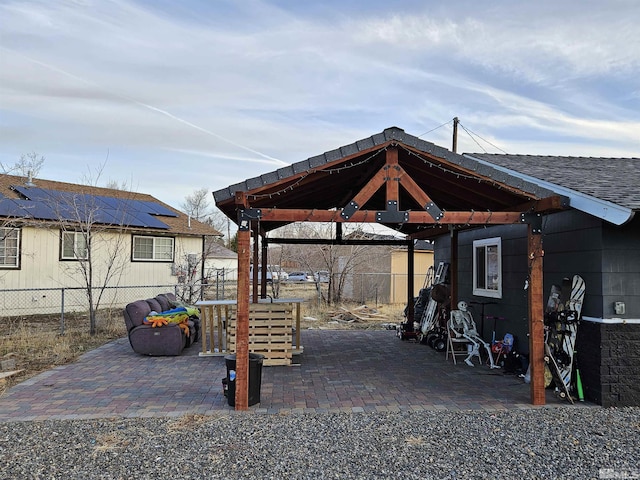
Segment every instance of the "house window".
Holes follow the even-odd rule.
[[[64,260],[83,260],[88,258],[88,249],[85,235],[81,232],[62,232],[62,237],[61,259]]]
[[[174,239],[169,237],[133,236],[133,261],[152,261],[169,262],[173,261],[174,255]]]
[[[480,240],[473,241],[473,295],[497,298],[502,298],[501,248],[501,238],[497,237]]]
[[[13,268],[19,268],[19,256],[20,234],[20,230],[14,228],[2,227],[0,230],[0,268],[6,269]]]

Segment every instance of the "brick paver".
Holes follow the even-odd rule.
[[[303,355],[293,357],[299,365],[262,367],[261,403],[249,408],[254,413],[338,412],[429,410],[500,410],[530,408],[530,388],[521,378],[482,366],[470,367],[461,362],[454,366],[444,355],[416,342],[399,340],[393,331],[304,330],[302,334]],[[199,343],[187,349],[179,357],[149,357],[135,354],[125,337],[87,353],[71,364],[54,368],[13,387],[0,398],[0,421],[176,416],[184,414],[208,414],[233,411],[223,394],[222,379],[226,374],[225,357],[199,357]],[[569,405],[548,393],[547,405]]]

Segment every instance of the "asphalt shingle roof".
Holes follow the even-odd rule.
[[[168,230],[162,230],[150,228],[130,228],[136,231],[150,233],[161,233],[165,231],[171,234],[178,234],[190,236],[221,236],[219,232],[208,225],[189,218],[185,213],[179,211],[150,195],[146,194],[113,189],[54,181],[37,178],[32,181],[35,187],[51,190],[81,194],[151,202],[156,203],[172,212],[177,216],[168,216],[158,215],[158,219],[168,226]],[[12,199],[18,199],[22,196],[11,187],[13,186],[24,186],[27,178],[18,176],[0,174],[0,197]]]
[[[468,155],[502,167],[588,195],[634,210],[640,210],[640,158],[612,158],[590,157],[554,156],[520,155],[472,153]]]
[[[237,253],[221,245],[216,243],[212,243],[209,247],[207,257],[210,258],[226,258],[233,259],[237,258]]]

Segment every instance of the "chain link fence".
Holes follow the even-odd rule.
[[[218,271],[206,283],[163,285],[146,285],[107,287],[103,290],[99,306],[99,310],[112,310],[123,309],[128,303],[140,299],[152,298],[161,293],[172,292],[179,299],[188,303],[194,303],[199,300],[226,300],[235,299],[237,295],[237,284],[234,272]],[[64,314],[88,312],[88,302],[85,288],[79,287],[54,288],[10,289],[0,290],[0,319],[43,315],[60,316],[61,332],[64,332]],[[391,303],[407,303],[407,275],[382,273],[356,273],[345,276],[340,297],[341,301],[349,301],[375,305]],[[278,285],[268,285],[267,294],[272,297],[287,298],[301,298],[320,303],[328,298],[329,280],[316,282],[282,282]],[[417,290],[421,287],[422,276],[416,276],[414,282]],[[94,300],[100,293],[101,288],[93,288]],[[338,276],[334,275],[333,289],[337,287]]]
[[[0,306],[2,310],[0,316],[6,317],[59,314],[63,317],[65,313],[88,311],[86,289],[79,287],[65,287],[63,288],[19,289],[0,290]],[[122,286],[105,288],[101,298],[99,307],[107,309],[122,308],[128,303],[137,299],[153,297],[159,293],[176,292],[176,285],[150,285],[148,286]],[[101,290],[95,287],[92,295],[98,296]]]

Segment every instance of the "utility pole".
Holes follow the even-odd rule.
[[[457,153],[457,143],[458,125],[459,121],[458,117],[454,117],[453,120],[453,136],[452,151],[453,153]]]

